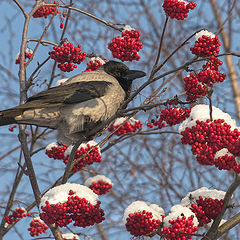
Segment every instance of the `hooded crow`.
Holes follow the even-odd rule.
[[[0,112],[0,126],[16,123],[21,124],[34,125],[42,127],[46,127],[58,130],[58,141],[67,144],[73,144],[83,137],[90,137],[88,132],[106,121],[114,115],[121,105],[129,96],[133,79],[144,77],[146,72],[135,70],[130,70],[124,63],[113,61],[109,61],[97,70],[90,72],[85,72],[72,77],[59,86],[50,88],[34,95],[27,99],[26,103]]]

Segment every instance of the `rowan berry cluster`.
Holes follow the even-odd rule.
[[[85,71],[84,72],[90,71],[94,71],[100,67],[107,62],[103,59],[99,57],[94,57],[92,58],[91,59],[87,64],[87,67]]]
[[[64,154],[66,150],[68,147],[67,145],[63,144],[52,143],[50,144],[46,147],[46,152],[45,150],[46,155],[50,158],[57,159],[61,160],[64,159]]]
[[[122,36],[114,37],[108,45],[108,49],[112,52],[112,56],[115,58],[119,59],[122,61],[130,61],[137,60],[137,62],[140,58],[140,56],[138,53],[141,48],[142,50],[142,44],[140,41],[140,32],[132,28],[129,26],[127,24],[122,32]]]
[[[164,0],[164,2],[162,6],[167,16],[168,16],[173,19],[182,20],[188,17],[189,10],[193,10],[196,6],[196,3],[192,2],[188,3],[186,1],[180,0]]]
[[[168,221],[170,225],[168,226],[163,226],[162,230],[158,231],[161,233],[159,234],[164,236],[166,240],[178,240],[182,239],[186,240],[188,239],[192,239],[191,233],[192,234],[198,230],[197,226],[195,226],[193,221],[194,217],[194,215],[187,217],[183,215],[184,216],[179,217],[175,219],[171,220]],[[186,232],[187,234],[187,235],[185,234]]]
[[[99,147],[95,147],[93,148],[97,143],[93,141],[90,141],[86,144],[81,144],[78,149],[77,151],[74,159],[76,159],[80,158],[85,154],[91,149],[91,150],[85,157],[80,160],[73,166],[72,171],[72,172],[76,172],[80,170],[81,170],[84,165],[90,165],[94,162],[101,162],[102,160],[100,149]],[[70,146],[63,144],[51,143],[46,147],[46,151],[45,152],[48,156],[50,158],[56,159],[63,160],[64,163],[67,164],[70,153],[72,149],[72,148],[71,144]]]
[[[30,228],[28,228],[28,232],[29,231],[31,236],[33,237],[35,236],[39,236],[39,234],[45,233],[48,228],[48,226],[44,224],[42,220],[39,218],[33,218],[30,224]]]
[[[219,42],[218,36],[216,36],[213,34],[205,30],[203,30],[196,34],[196,40],[194,46],[195,47],[190,48],[191,52],[197,56],[199,57],[203,57],[216,56],[219,54],[219,48],[221,45],[220,40]]]
[[[97,175],[93,177],[87,179],[84,184],[88,187],[93,190],[93,192],[97,194],[98,195],[102,195],[107,193],[110,192],[111,189],[113,185],[111,181],[112,180],[108,178],[103,175]]]
[[[199,199],[196,199],[196,204],[192,204],[190,209],[192,210],[198,219],[199,223],[199,226],[203,226],[203,225],[208,223],[215,219],[219,212],[221,211],[223,203],[223,199],[220,200],[216,199],[208,198],[204,198],[201,196],[199,196]]]
[[[112,188],[112,184],[107,183],[101,180],[97,181],[99,182],[94,182],[88,187],[93,190],[93,192],[99,195],[102,195],[107,193],[110,192],[111,188]]]
[[[196,105],[192,110],[190,117],[183,122],[179,127],[179,131],[182,136],[182,144],[187,144],[191,145],[191,150],[194,155],[197,155],[197,160],[200,164],[205,165],[214,165],[220,169],[227,169],[225,170],[233,169],[238,174],[240,167],[235,158],[229,157],[231,154],[236,157],[240,155],[240,133],[235,124],[235,121],[232,120],[229,115],[214,107],[212,108],[213,120],[212,122],[209,118],[209,106],[205,105]],[[215,156],[215,154],[219,151],[225,149],[227,150],[223,152]]]
[[[74,190],[69,190],[67,199],[63,202],[56,203],[52,204],[46,200],[44,205],[41,201],[41,209],[40,218],[47,224],[56,224],[56,226],[63,227],[68,225],[69,223],[74,222],[73,226],[84,227],[89,226],[98,223],[102,222],[104,219],[104,211],[100,207],[101,202],[97,200],[96,204],[92,204],[91,202],[84,197],[78,196]],[[83,194],[86,194],[86,190],[91,191],[91,190],[84,186],[81,187],[85,187]]]
[[[194,47],[190,48],[191,52],[199,57],[209,57],[206,63],[202,66],[202,70],[198,73],[190,73],[190,75],[184,78],[184,84],[187,96],[187,100],[192,101],[196,100],[196,99],[201,97],[207,95],[208,88],[213,86],[216,82],[223,82],[226,78],[226,74],[220,72],[218,68],[223,63],[216,57],[219,52],[219,48],[221,44],[218,39],[218,37],[211,33],[205,30],[203,30],[196,34],[196,41]]]
[[[86,144],[81,144],[78,149],[75,155],[74,159],[78,159],[82,157],[84,155],[91,149],[91,150],[86,156],[81,159],[75,164],[74,165],[72,169],[72,172],[76,172],[81,170],[84,165],[90,165],[94,163],[95,162],[100,162],[102,161],[102,157],[100,152],[100,148],[97,146],[98,147],[93,147],[97,144],[93,141],[90,141]],[[68,160],[72,147],[71,145],[66,151],[65,154],[64,163],[67,164]]]
[[[170,126],[172,126],[180,123],[189,117],[191,110],[187,108],[167,108],[162,110],[161,109],[160,115],[156,117],[156,120],[154,119],[151,120],[151,123],[148,123],[147,126],[151,128],[154,126],[158,127],[160,129],[166,126],[164,122],[164,121]]]
[[[225,195],[225,192],[214,189],[212,190],[205,188],[207,187],[203,187],[201,188],[196,190],[192,192],[188,193],[186,197],[182,199],[181,204],[183,206],[187,207],[194,213],[197,218],[199,223],[198,226],[201,227],[204,225],[209,223],[216,218],[217,214],[221,211],[223,203],[223,199]]]
[[[31,216],[29,212],[28,214],[27,211],[23,208],[17,208],[11,212],[13,213],[9,215],[4,217],[4,221],[8,224],[11,224],[18,221],[20,219],[27,216]]]
[[[240,133],[236,128],[233,132],[231,129],[231,126],[222,119],[217,119],[212,122],[208,119],[207,121],[196,121],[196,125],[191,128],[187,128],[181,133],[182,137],[182,144],[188,144],[192,146],[191,150],[194,155],[197,155],[197,160],[200,164],[205,165],[215,165],[214,158],[216,152],[226,147],[233,155],[240,156],[240,147],[239,149],[240,141],[239,137]],[[229,162],[223,160],[221,168],[226,169],[230,168],[226,165]]]
[[[27,48],[24,53],[25,53],[25,59],[30,59],[33,53],[33,50],[29,48]],[[20,64],[20,52],[16,55],[15,59],[15,63],[17,64]],[[26,64],[26,61],[24,61],[24,64]]]
[[[228,149],[224,148],[215,153],[214,160],[214,165],[220,170],[229,170],[233,169],[236,173],[240,173],[240,165],[236,159],[234,155],[229,152]]]
[[[56,7],[54,6],[43,6],[39,8],[33,15],[34,18],[39,18],[43,17],[46,18],[50,15],[54,15]],[[45,4],[49,4],[46,0],[44,3]],[[54,0],[53,4],[57,4],[56,0],[55,2]],[[56,14],[60,12],[58,11],[56,11]]]
[[[120,136],[131,132],[135,132],[140,129],[141,129],[143,125],[141,121],[133,118],[130,118],[127,122],[126,119],[127,118],[121,117],[123,118],[119,118],[112,123],[108,128],[109,131],[112,132],[116,130],[115,135]],[[120,127],[119,127],[125,120],[126,122]]]
[[[53,49],[53,51],[49,52],[50,57],[60,64],[56,65],[63,71],[65,72],[69,72],[74,70],[74,68],[78,68],[76,64],[80,64],[81,62],[85,60],[86,53],[85,52],[81,52],[81,46],[79,45],[76,46],[78,47],[74,47],[72,43],[65,43],[61,46],[57,46],[59,47],[54,46]]]
[[[158,228],[161,222],[161,221],[157,219],[153,219],[153,215],[152,212],[148,212],[144,210],[141,212],[137,212],[129,215],[127,219],[126,228],[132,235],[137,236],[145,236],[156,231]]]
[[[142,201],[138,201],[131,203],[125,210],[123,220],[127,230],[128,231],[133,235],[137,237],[138,236],[145,236],[158,230],[158,228],[161,224],[164,213],[163,209],[158,206],[159,205],[147,203]]]

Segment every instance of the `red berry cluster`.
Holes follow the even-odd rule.
[[[40,18],[42,17],[47,18],[50,14],[53,15],[54,15],[55,11],[55,7],[53,6],[54,7],[48,6],[43,6],[37,10],[33,15],[34,18]],[[46,2],[45,0],[44,4],[48,4],[47,0]],[[54,1],[53,4],[55,4],[58,2]],[[60,12],[58,11],[57,11],[56,14]]]
[[[222,208],[223,202],[222,198],[221,200],[209,198],[204,198],[201,196],[200,195],[198,199],[196,199],[196,204],[192,204],[190,208],[193,211],[197,218],[199,222],[199,225],[197,226],[204,226],[202,225],[207,224],[212,221],[210,220],[215,220],[216,217],[221,210]]]
[[[33,52],[32,49],[27,48],[24,53],[25,53],[25,59],[30,59],[32,55]],[[18,53],[15,59],[15,63],[18,64],[20,64],[20,53]],[[23,63],[26,64],[26,61]]]
[[[64,154],[66,150],[68,147],[67,145],[63,144],[55,144],[54,146],[54,143],[51,147],[49,144],[50,147],[49,148],[47,147],[45,152],[49,158],[59,159],[60,160],[64,159]]]
[[[167,16],[168,16],[173,19],[174,18],[178,20],[183,20],[183,19],[188,17],[188,14],[189,10],[193,10],[196,6],[196,3],[192,2],[188,3],[182,0],[164,0],[164,2],[162,6]]]
[[[166,240],[178,240],[183,239],[185,240],[190,239],[192,238],[191,234],[192,234],[198,230],[198,229],[194,224],[193,220],[194,216],[191,216],[187,218],[184,216],[180,217],[182,218],[178,217],[177,219],[169,220],[170,226],[165,226],[159,231],[161,236],[162,235],[164,236]],[[182,233],[188,233],[186,234],[180,234]]]
[[[35,236],[39,236],[39,234],[45,233],[48,228],[48,226],[43,223],[41,219],[37,218],[36,218],[32,219],[32,220],[30,224],[30,228],[28,228],[28,231],[30,231],[30,235],[33,237]]]
[[[84,72],[90,71],[94,71],[100,67],[105,63],[106,63],[106,61],[100,58],[92,58],[90,62],[87,63],[87,67],[85,71]]]
[[[189,73],[191,74],[183,79],[184,81],[185,90],[187,95],[187,100],[189,101],[193,101],[202,96],[205,96],[207,93],[207,87],[199,81],[198,77],[195,74],[191,73]]]
[[[120,121],[119,124],[115,120],[108,128],[109,131],[112,132],[116,130],[115,135],[120,136],[131,132],[135,132],[140,129],[141,129],[143,125],[141,121],[140,120],[136,120],[132,118],[128,120],[130,121],[126,121],[117,131],[116,129],[121,125]],[[125,119],[121,120],[124,121],[124,120]]]
[[[69,192],[68,200],[64,203],[50,204],[47,200],[45,203],[46,205],[41,207],[42,212],[40,214],[40,218],[47,224],[55,224],[60,227],[66,226],[74,220],[74,226],[84,227],[92,225],[102,222],[105,218],[104,217],[104,211],[100,207],[100,201],[98,201],[96,205],[92,205],[89,201],[84,198],[81,198],[78,196],[73,195],[73,193]]]
[[[90,186],[89,184],[89,188],[93,190],[93,192],[99,195],[102,195],[107,193],[110,192],[111,188],[112,188],[112,184],[106,183],[105,181],[101,180],[100,180],[96,182],[92,182]]]
[[[160,117],[155,120],[153,119],[152,118],[151,123],[148,123],[147,126],[151,128],[154,126],[156,126],[160,129],[164,127],[165,127],[165,123],[162,122],[164,121],[170,126],[172,126],[180,123],[190,116],[191,109],[185,108],[167,108],[163,110],[161,110]]]
[[[4,217],[4,221],[9,224],[11,224],[18,221],[20,219],[27,216],[31,216],[29,212],[28,214],[24,208],[16,208],[16,209],[12,211],[12,214]]]
[[[218,36],[213,37],[205,35],[200,36],[195,42],[195,46],[189,49],[193,52],[192,53],[199,57],[208,57],[212,55],[217,56],[219,53],[219,48],[221,45],[220,40],[219,42]]]
[[[226,74],[222,73],[218,70],[218,67],[223,63],[218,58],[212,55],[205,65],[202,66],[203,70],[198,73],[190,73],[190,75],[184,78],[184,83],[187,96],[187,100],[192,101],[198,98],[207,94],[207,89],[208,87],[212,87],[215,83],[219,82],[223,82],[226,78]]]
[[[72,171],[72,172],[76,172],[81,170],[84,165],[90,165],[94,163],[95,162],[101,162],[102,160],[101,153],[100,155],[99,147],[91,148],[94,147],[89,144],[88,143],[86,147],[79,147],[81,148],[77,150],[74,160],[79,158],[86,153],[91,149],[92,149],[85,157],[80,160],[73,166]],[[68,157],[65,156],[64,163],[67,164],[69,155]]]
[[[81,62],[85,60],[86,53],[85,52],[81,52],[81,46],[79,45],[76,47],[74,47],[72,43],[64,43],[62,46],[54,47],[53,48],[54,51],[49,52],[50,57],[53,59],[57,62],[59,62],[59,64],[57,65],[62,71],[67,72],[73,71],[77,66],[76,64],[80,64]]]
[[[181,132],[182,138],[182,144],[188,144],[192,146],[191,150],[193,154],[197,155],[197,160],[200,164],[205,165],[214,165],[219,166],[219,158],[214,162],[214,157],[216,152],[224,148],[227,148],[229,152],[235,156],[240,156],[240,133],[237,129],[231,130],[231,126],[224,121],[226,120],[221,119],[217,119],[212,122],[208,119],[207,121],[201,121],[197,120],[196,125],[190,128],[187,127],[184,131]],[[221,165],[221,169],[229,169],[228,161],[223,161]],[[233,170],[238,172],[239,167],[236,164]]]
[[[119,59],[122,61],[130,61],[137,60],[137,62],[140,58],[140,56],[138,53],[141,48],[142,50],[142,43],[138,41],[140,41],[140,32],[136,30],[126,30],[122,32],[122,36],[115,37],[108,45],[108,49],[112,52],[112,56],[115,58]]]
[[[235,157],[231,154],[225,154],[225,155],[217,157],[214,158],[214,165],[220,170],[229,170],[233,169],[236,173],[240,173],[240,163],[239,165]]]
[[[148,212],[144,210],[140,212],[131,213],[129,214],[126,220],[126,228],[132,235],[137,236],[144,236],[154,232],[157,230],[161,222],[159,219],[153,219],[153,216],[151,212]]]

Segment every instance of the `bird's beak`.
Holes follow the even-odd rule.
[[[129,70],[125,76],[124,75],[124,79],[128,81],[132,81],[137,78],[140,78],[146,76],[146,73],[142,71],[136,70]]]

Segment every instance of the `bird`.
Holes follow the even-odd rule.
[[[104,123],[116,113],[123,103],[129,96],[131,91],[132,81],[138,78],[144,77],[147,74],[143,71],[137,70],[130,70],[126,65],[121,62],[110,60],[95,71],[84,72],[70,78],[61,85],[47,89],[28,98],[25,103],[15,107],[6,110],[0,111],[0,126],[12,124],[19,124],[34,125],[58,130],[57,139],[59,143],[70,144],[74,144],[81,138],[85,139],[93,136],[89,136],[90,130],[94,136],[104,130]],[[99,129],[94,132],[94,128],[103,125],[103,129]]]

